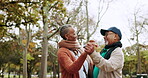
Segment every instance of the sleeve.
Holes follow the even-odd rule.
[[[67,50],[59,50],[58,53],[58,60],[61,66],[65,68],[64,69],[68,71],[70,73],[75,73],[79,71],[85,60],[87,56],[87,52],[86,54],[85,52],[81,54],[79,58],[77,60],[73,61],[70,56],[66,51]]]
[[[100,54],[101,53],[98,53],[94,52],[90,55],[95,65],[101,69],[102,70],[103,70],[107,72],[111,72],[118,69],[118,68],[122,68],[124,64],[124,55],[121,49],[122,48],[116,48],[112,53],[110,58],[108,60],[103,58]]]

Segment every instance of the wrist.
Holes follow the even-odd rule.
[[[86,54],[90,55],[94,52],[89,52],[85,51]]]

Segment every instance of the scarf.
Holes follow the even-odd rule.
[[[122,47],[122,43],[119,41],[110,45],[106,45],[105,48],[106,49],[108,49],[112,47],[120,47],[121,48]]]
[[[76,41],[71,41],[63,40],[58,43],[59,47],[59,48],[64,47],[70,49],[68,50],[77,51],[75,50],[80,49],[80,46],[78,42]]]

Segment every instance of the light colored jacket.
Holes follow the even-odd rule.
[[[122,69],[124,65],[124,55],[121,48],[119,47],[115,49],[111,54],[110,58],[107,60],[103,58],[100,54],[101,53],[95,52],[93,52],[90,56],[92,59],[94,63],[97,67],[101,69],[99,73],[98,78],[122,78]]]

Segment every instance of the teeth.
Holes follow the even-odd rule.
[[[108,45],[108,41],[105,41],[105,45]]]

